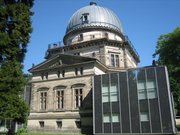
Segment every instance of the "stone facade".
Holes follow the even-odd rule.
[[[53,62],[48,62],[52,64],[50,65],[47,63],[40,64],[40,66],[36,68],[33,68],[29,71],[33,72],[33,76],[31,82],[30,81],[31,87],[31,109],[30,114],[28,120],[28,129],[31,131],[57,132],[61,132],[68,133],[66,132],[78,133],[84,131],[82,130],[88,131],[86,130],[92,129],[92,98],[91,94],[92,90],[92,76],[97,74],[101,74],[105,73],[105,71],[101,64],[94,59],[87,60],[83,65],[82,61],[81,64],[74,64],[64,65],[65,61],[63,61],[62,65],[57,65],[53,67],[57,61],[52,59]],[[65,56],[72,60],[74,57],[78,57],[80,56]],[[54,58],[59,60],[61,57]],[[61,73],[64,69],[64,75]],[[46,68],[48,64],[50,68]],[[46,67],[45,70],[41,67]]]
[[[29,70],[33,76],[31,81],[29,82],[31,87],[31,100],[30,104],[31,110],[28,119],[28,129],[31,131],[71,133],[80,133],[78,132],[92,133],[93,124],[92,91],[92,84],[93,86],[92,78],[93,76],[112,72],[122,71],[129,68],[135,68],[140,61],[137,53],[127,36],[123,35],[121,26],[116,15],[111,10],[98,6],[93,2],[91,2],[90,6],[85,7],[73,15],[68,26],[64,39],[64,46],[53,45],[53,47],[49,45],[45,58],[45,61],[33,67]],[[100,17],[105,17],[106,22],[99,22]],[[98,11],[95,18],[93,14],[94,9]]]

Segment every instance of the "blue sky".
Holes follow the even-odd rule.
[[[152,55],[155,51],[156,43],[160,35],[168,33],[172,31],[177,27],[180,26],[180,0],[96,0],[97,4],[108,8],[112,10],[116,13],[120,20],[122,25],[124,34],[128,36],[139,54],[141,62],[137,66],[144,66],[151,65],[152,61]],[[91,0],[35,0],[35,4],[32,10],[34,14],[32,18],[32,23],[33,31],[31,35],[30,43],[28,45],[28,51],[25,58],[24,65],[24,72],[28,74],[27,70],[31,68],[33,63],[38,64],[44,60],[45,53],[48,47],[48,44],[63,41],[63,37],[65,33],[68,22],[73,13],[82,7],[88,5]]]

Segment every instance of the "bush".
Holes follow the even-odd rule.
[[[27,133],[27,129],[25,128],[21,128],[17,130],[19,131],[16,132],[16,135],[20,135],[24,133]]]

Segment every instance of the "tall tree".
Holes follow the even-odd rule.
[[[153,57],[158,57],[158,64],[161,65],[166,65],[168,69],[170,81],[170,86],[173,93],[175,104],[175,106],[178,112],[178,115],[180,115],[180,27],[177,27],[174,31],[167,34],[161,35],[158,40],[155,53],[154,52]]]
[[[23,62],[27,47],[30,37],[30,33],[32,32],[31,21],[31,17],[34,13],[30,10],[33,5],[33,0],[0,0],[0,119],[3,118],[9,118],[14,120],[18,122],[23,122],[25,121],[27,117],[28,107],[19,95],[23,91],[23,87],[25,86],[26,81],[23,75],[23,70],[22,72],[23,66]]]

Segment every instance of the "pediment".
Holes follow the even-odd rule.
[[[58,68],[70,65],[72,65],[80,63],[89,61],[93,61],[97,59],[85,57],[72,55],[63,54],[59,54],[50,59],[48,59],[41,63],[35,66],[28,70],[31,72],[42,70],[44,70]]]

